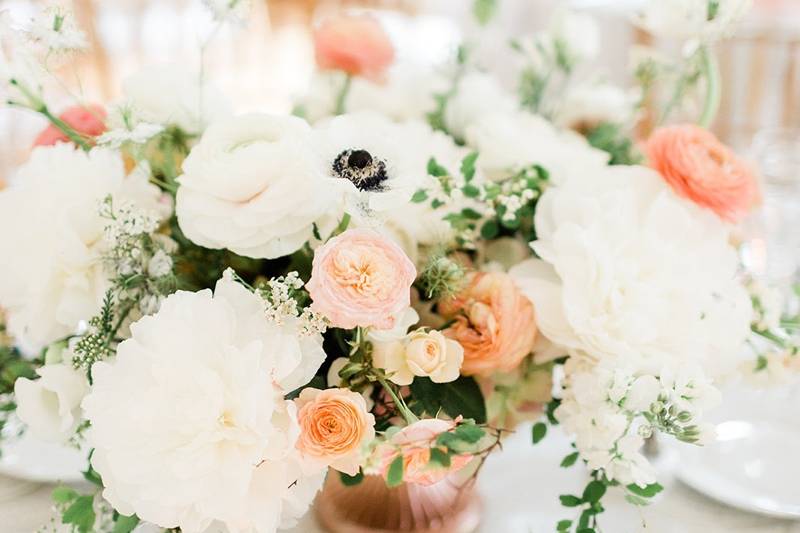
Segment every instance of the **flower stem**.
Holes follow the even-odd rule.
[[[395,392],[393,387],[384,379],[377,379],[381,385],[389,394],[392,398],[394,403],[409,425],[419,421],[418,417],[409,409],[401,397]]]
[[[351,87],[352,83],[352,76],[348,74],[345,79],[342,86],[340,91],[337,96],[334,114],[337,115],[341,115],[345,113],[345,107],[346,99]]]
[[[704,108],[698,123],[705,128],[709,128],[712,124],[716,116],[719,109],[721,98],[721,78],[719,66],[717,59],[708,46],[704,46],[700,52],[706,80],[706,94]]]
[[[76,131],[62,120],[51,113],[46,106],[41,106],[37,111],[47,118],[52,124],[66,135],[71,141],[84,150],[88,152],[91,148],[90,144]]]

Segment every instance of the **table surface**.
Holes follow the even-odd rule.
[[[558,463],[570,450],[567,439],[557,431],[553,432],[541,443],[535,446],[530,444],[528,428],[523,428],[510,437],[503,451],[492,456],[482,472],[479,487],[484,499],[485,511],[480,533],[549,533],[554,531],[556,522],[566,518],[575,518],[572,511],[562,508],[558,502],[558,494],[579,492],[585,482],[585,471],[578,465],[567,470],[559,468]],[[606,533],[627,533],[643,531],[652,533],[800,533],[800,522],[783,521],[743,512],[721,505],[690,489],[663,473],[660,480],[666,489],[655,505],[640,509],[627,504],[619,492],[612,490],[607,497],[607,512],[602,518],[601,526]],[[51,485],[27,482],[0,476],[0,533],[32,533],[51,518]],[[291,533],[321,533],[310,514]]]

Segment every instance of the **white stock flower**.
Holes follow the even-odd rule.
[[[0,264],[0,305],[7,310],[9,331],[28,349],[37,350],[51,342],[74,332],[80,321],[92,317],[100,308],[108,283],[101,258],[108,245],[102,235],[107,222],[99,213],[100,202],[110,194],[115,204],[131,202],[145,210],[164,215],[169,206],[160,202],[161,194],[158,188],[149,183],[147,173],[136,170],[126,177],[123,160],[119,154],[98,148],[86,153],[65,142],[55,146],[34,148],[29,161],[21,166],[10,187],[0,192],[0,248],[6,252]]]
[[[525,112],[512,114],[496,113],[485,115],[467,129],[466,142],[480,153],[477,163],[490,179],[503,178],[508,176],[510,172],[524,166],[539,164],[549,171],[554,182],[558,183],[572,176],[595,173],[608,163],[609,155],[605,152],[592,148],[582,136],[570,131],[560,131],[542,117]]]
[[[732,365],[747,336],[752,312],[747,294],[736,277],[738,263],[735,249],[728,242],[729,228],[690,203],[676,197],[659,176],[646,168],[615,166],[545,190],[535,217],[538,240],[531,244],[541,259],[527,261],[512,269],[512,275],[524,292],[536,304],[538,328],[551,340],[576,355],[584,355],[593,360],[616,359],[657,373],[663,365],[672,368],[687,361],[695,362],[712,375],[719,375]]]
[[[459,80],[456,92],[448,101],[445,108],[444,119],[448,131],[455,137],[461,139],[466,139],[468,128],[477,122],[485,115],[500,113],[512,114],[517,111],[519,107],[516,97],[501,86],[495,77],[485,73],[476,71],[467,73]]]
[[[626,125],[633,119],[638,98],[636,94],[606,82],[593,82],[575,85],[569,88],[558,105],[555,121],[560,126],[580,131],[584,131],[603,123]]]
[[[29,39],[49,52],[56,53],[67,53],[86,49],[89,44],[84,32],[79,29],[73,14],[58,6],[51,6],[44,9],[33,18],[27,31]]]
[[[180,186],[177,194],[176,209],[179,225],[188,238],[199,245],[211,248],[226,248],[240,255],[257,258],[274,258],[290,254],[299,249],[313,234],[313,224],[328,211],[332,195],[329,182],[324,179],[324,171],[309,146],[309,127],[302,119],[258,114],[247,114],[221,121],[211,126],[183,163],[183,175],[178,178]]]
[[[226,276],[214,288],[194,293],[180,291],[166,298],[157,314],[143,318],[131,326],[131,338],[119,344],[116,360],[98,362],[93,366],[94,385],[81,406],[92,425],[86,437],[95,450],[91,462],[104,479],[104,497],[119,511],[165,527],[180,527],[187,532],[203,532],[210,526],[236,531],[272,533],[304,512],[322,481],[323,473],[306,476],[294,445],[299,433],[294,405],[283,396],[309,380],[324,359],[320,338],[300,337],[294,327],[279,327],[264,318],[260,298]]]
[[[76,370],[69,364],[60,363],[44,366],[36,370],[40,379],[32,380],[20,377],[15,384],[14,391],[17,403],[17,415],[37,438],[50,441],[65,442],[76,428],[80,419],[80,404],[89,387],[85,374],[81,371]]]
[[[727,37],[752,6],[752,0],[649,0],[636,19],[639,25],[656,36],[664,38],[714,40]]]
[[[190,134],[199,134],[211,123],[230,115],[230,104],[222,93],[207,81],[201,79],[200,75],[189,72],[177,65],[160,65],[146,68],[131,76],[123,81],[122,88],[127,107],[133,110],[141,121],[160,125],[173,125]]]
[[[203,2],[211,12],[215,20],[222,22],[230,22],[236,24],[244,24],[251,11],[252,5],[252,0],[203,0]]]

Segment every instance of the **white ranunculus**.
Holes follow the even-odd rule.
[[[511,171],[527,165],[539,164],[550,172],[552,181],[558,183],[576,175],[592,174],[608,164],[609,158],[607,153],[591,147],[582,136],[570,131],[560,131],[542,117],[525,112],[512,114],[496,113],[486,115],[467,129],[466,142],[480,153],[477,164],[490,179],[507,177]]]
[[[126,177],[123,160],[118,153],[96,148],[87,154],[65,142],[55,146],[35,148],[27,163],[20,167],[11,186],[0,192],[0,249],[7,251],[0,265],[0,306],[7,310],[9,331],[25,348],[35,351],[51,342],[74,332],[80,321],[92,317],[99,309],[108,284],[101,257],[107,245],[103,238],[103,229],[109,222],[99,215],[100,204],[106,196],[111,195],[116,206],[129,201],[146,211],[164,215],[169,205],[161,202],[161,194],[157,187],[151,185],[145,172],[135,171]]]
[[[564,9],[556,12],[549,24],[548,34],[562,51],[571,64],[595,58],[600,50],[600,30],[594,18],[588,14]]]
[[[17,413],[19,417],[36,437],[47,441],[62,442],[67,440],[75,429],[80,419],[80,404],[89,387],[85,374],[68,364],[60,363],[44,366],[38,369],[39,379],[31,380],[22,377],[16,381],[14,389],[17,403]]]
[[[189,72],[177,65],[160,65],[146,68],[124,80],[122,88],[126,103],[141,121],[163,125],[174,125],[191,134],[199,134],[211,123],[230,115],[231,107],[224,95],[210,83],[201,79],[200,75]]]
[[[536,306],[538,327],[546,336],[575,355],[584,355],[594,360],[617,358],[655,375],[665,366],[671,369],[685,361],[695,361],[714,376],[730,367],[749,332],[751,309],[746,292],[736,278],[737,254],[728,242],[729,228],[690,203],[677,197],[656,173],[643,167],[616,166],[548,189],[542,196],[536,215],[537,240],[531,245],[541,259],[527,261],[512,269],[512,275]]]
[[[581,131],[591,128],[603,123],[626,125],[634,118],[638,97],[634,92],[626,91],[615,85],[605,82],[579,84],[570,88],[559,103],[555,121],[559,125],[563,127]]]
[[[435,93],[447,91],[447,82],[442,75],[427,67],[402,61],[394,63],[389,69],[385,81],[380,83],[361,77],[353,78],[345,100],[344,109],[349,113],[373,111],[397,121],[414,120],[426,120],[426,114],[436,108]],[[345,80],[344,73],[333,71],[319,71],[314,74],[307,93],[299,103],[305,117],[312,122],[334,115],[337,97]]]
[[[502,87],[494,76],[481,72],[469,72],[459,81],[456,93],[449,99],[445,108],[444,120],[448,131],[457,138],[466,140],[469,127],[479,121],[483,116],[497,113],[510,114],[515,113],[519,107],[516,97]]]
[[[157,314],[143,318],[131,326],[131,338],[120,344],[116,359],[93,365],[94,387],[81,406],[92,425],[86,437],[95,450],[91,462],[104,479],[104,496],[121,514],[133,514],[163,527],[180,527],[188,533],[201,532],[210,526],[231,531],[266,533],[286,525],[305,512],[325,474],[305,476],[294,444],[299,433],[294,405],[283,397],[317,370],[324,358],[320,336],[301,337],[295,324],[278,325],[266,319],[260,298],[226,276],[218,282],[215,291],[178,292],[166,298]]]
[[[353,216],[356,224],[368,224],[376,219],[381,221],[393,211],[407,205],[415,192],[428,184],[427,164],[430,157],[443,152],[450,158],[456,152],[453,143],[442,133],[433,131],[426,123],[419,121],[396,123],[379,114],[368,112],[360,112],[335,117],[318,122],[314,130],[314,147],[324,163],[329,180],[325,185],[326,191],[335,190],[343,200],[343,208]]]
[[[752,0],[720,0],[713,3],[716,7],[712,9],[712,2],[701,0],[648,0],[637,18],[637,22],[645,29],[659,37],[665,38],[711,40],[722,38],[731,33],[736,25],[750,9],[753,4]]]
[[[240,255],[257,258],[274,258],[291,254],[313,236],[313,225],[330,209],[331,186],[324,176],[324,170],[310,148],[310,129],[303,120],[293,117],[282,117],[259,114],[248,114],[221,121],[211,126],[183,163],[183,175],[178,178],[180,185],[177,196],[176,209],[179,225],[188,238],[199,245],[211,248],[226,248]]]

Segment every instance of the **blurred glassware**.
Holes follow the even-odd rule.
[[[747,240],[742,252],[745,265],[750,272],[777,286],[787,293],[798,280],[798,270],[800,260],[800,129],[764,129],[757,134],[752,145],[751,154],[758,165],[763,181],[763,204],[746,226]]]

